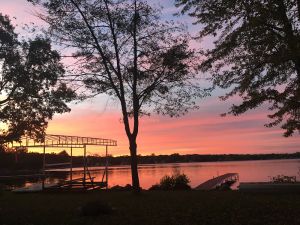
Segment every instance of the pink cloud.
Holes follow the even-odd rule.
[[[1,8],[0,12],[3,14],[9,15],[13,23],[14,24],[20,26],[27,23],[27,24],[32,23],[36,24],[37,25],[45,25],[45,23],[34,15],[35,13],[36,12],[41,10],[41,9],[37,7],[33,7],[32,4],[25,0],[12,0],[10,1],[1,1]],[[12,18],[16,17],[15,18],[15,19]]]
[[[260,153],[283,152],[294,152],[299,150],[299,137],[286,138],[282,137],[282,132],[279,128],[273,129],[265,128],[263,125],[267,120],[265,111],[259,110],[237,117],[230,116],[226,117],[220,117],[217,108],[203,107],[202,109],[180,118],[172,118],[157,116],[147,117],[141,118],[141,126],[138,140],[139,154],[170,154],[176,152],[183,154],[213,154],[236,153]],[[110,110],[100,113],[96,110],[86,110],[77,107],[69,114],[58,116],[51,122],[47,133],[58,133],[83,136],[91,136],[116,139],[118,140],[118,148],[112,149],[111,153],[116,155],[129,154],[128,147],[128,142],[124,130],[123,125],[120,121],[121,116],[117,111]],[[214,101],[207,100],[204,105],[215,105]]]
[[[145,117],[141,119],[141,126],[138,140],[139,150],[139,154],[168,154],[176,152],[183,154],[191,154],[195,153],[202,154],[246,153],[296,152],[300,150],[299,134],[289,138],[282,137],[283,132],[280,128],[268,129],[263,126],[268,120],[266,116],[267,112],[264,107],[255,110],[238,117],[229,116],[220,118],[220,114],[226,112],[232,103],[238,102],[238,98],[233,98],[226,102],[222,102],[215,96],[212,97],[199,101],[200,110],[191,113],[183,117],[173,119],[159,116]],[[54,120],[49,123],[48,133],[98,137],[118,139],[118,147],[111,149],[111,153],[117,155],[129,154],[128,147],[128,142],[124,130],[123,125],[120,121],[121,116],[117,106],[111,107],[112,102],[108,102],[108,107],[103,108],[104,100],[98,97],[95,102],[79,104],[76,107],[72,106],[73,111],[69,114],[55,116]],[[1,1],[1,13],[10,15],[11,18],[15,16],[14,24],[20,24],[33,22],[39,25],[44,24],[33,15],[33,10],[32,5],[25,0]],[[168,18],[172,16],[173,11],[172,7],[173,1],[164,1]],[[210,40],[204,40],[203,45],[208,48],[211,45]],[[188,28],[194,35],[198,28],[192,26]],[[191,20],[187,18],[179,19],[189,24]],[[192,46],[196,48],[200,45],[193,41]],[[222,91],[217,91],[215,95],[220,94]],[[91,152],[97,152],[97,148]]]

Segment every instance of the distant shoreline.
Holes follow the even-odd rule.
[[[198,154],[182,155],[176,153],[169,155],[158,155],[138,156],[138,161],[139,165],[153,165],[177,163],[183,163],[228,162],[242,161],[263,160],[273,160],[296,159],[300,159],[300,151],[295,153],[283,154],[234,154],[212,155],[200,155]],[[39,173],[42,167],[43,159],[43,154],[39,153],[22,153],[18,154],[18,159],[16,162],[14,153],[0,153],[0,176],[15,174],[22,174]],[[108,158],[109,166],[130,166],[130,156],[109,156]],[[70,156],[66,154],[47,154],[46,157],[48,163],[65,162],[70,160]],[[106,158],[98,156],[88,156],[88,167],[104,166],[106,163]],[[73,156],[73,167],[82,167],[82,156]]]
[[[207,162],[218,162],[241,161],[264,160],[272,160],[295,159],[300,159],[300,152],[290,153],[283,154],[285,153],[277,154],[276,153],[270,154],[229,154],[207,155],[194,154],[182,155],[176,153],[169,155],[162,155],[138,156],[139,164],[154,164],[177,163],[184,163]],[[115,165],[130,165],[130,156],[120,156],[118,157],[113,157],[109,159],[116,162],[111,164]],[[118,161],[126,162],[128,163],[114,164],[118,162]]]
[[[183,164],[202,163],[210,163],[235,162],[248,162],[255,161],[253,162],[262,161],[271,161],[290,160],[300,160],[300,158],[291,158],[289,159],[273,159],[253,160],[245,160],[225,161],[220,161],[200,162],[182,162],[166,163],[146,164],[139,164],[138,166],[141,170],[141,168],[145,168],[160,167],[168,167],[168,165],[173,164]],[[115,170],[130,169],[130,164],[125,164],[127,165],[110,165],[109,168]],[[64,168],[60,169],[49,170],[49,172],[53,173],[60,172],[60,173],[63,172],[69,173],[71,169],[67,168],[63,169]],[[89,170],[92,171],[102,171],[104,167],[105,166],[89,166]],[[80,172],[82,172],[84,168],[80,167],[73,167],[73,173]],[[0,170],[0,174],[1,176],[1,172]],[[165,165],[167,166],[162,166]]]

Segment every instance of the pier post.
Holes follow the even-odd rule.
[[[108,147],[106,144],[106,164],[105,168],[106,180],[106,189],[108,189]]]
[[[86,145],[84,145],[84,161],[83,159],[84,163],[84,171],[83,182],[84,187],[86,183]]]
[[[72,145],[70,150],[71,152],[70,153],[71,157],[70,162],[70,186],[72,189],[72,179],[73,181],[72,176],[72,171],[73,163],[71,162],[73,162],[72,158],[73,154],[73,150]]]
[[[45,169],[46,164],[45,166],[46,160],[45,156],[46,157],[45,153],[46,155],[46,147],[44,142],[43,151],[43,171],[42,186],[42,190],[44,190],[45,186],[45,174],[46,176],[45,171],[46,167]]]

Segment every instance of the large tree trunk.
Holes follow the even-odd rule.
[[[135,192],[139,192],[140,190],[139,180],[138,171],[137,150],[137,145],[136,141],[138,133],[138,126],[139,122],[138,117],[138,115],[135,111],[134,122],[134,130],[131,134],[126,104],[126,103],[123,97],[121,101],[124,125],[127,137],[128,137],[129,143],[130,154],[131,164],[132,184],[133,188]]]
[[[136,137],[134,136],[130,136],[132,137],[128,137],[129,141],[130,149],[131,167],[132,183],[133,188],[135,192],[139,192],[140,190],[139,178],[138,173],[138,169],[137,152],[137,148]]]

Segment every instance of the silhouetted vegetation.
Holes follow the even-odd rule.
[[[10,141],[19,140],[22,135],[26,134],[38,140],[42,139],[49,120],[51,120],[55,113],[60,113],[69,112],[70,110],[66,103],[72,100],[76,96],[68,86],[60,80],[64,75],[64,68],[60,60],[60,56],[58,52],[52,49],[51,43],[49,39],[41,36],[37,36],[28,40],[19,40],[14,28],[8,16],[3,16],[0,12],[0,121],[1,125],[0,130],[0,146]]]
[[[210,162],[233,161],[259,160],[283,159],[300,159],[300,152],[289,154],[230,154],[208,155],[192,154],[182,155],[178,154],[164,155],[158,155],[138,156],[138,160],[139,164],[149,164],[172,163],[179,163],[202,162]],[[130,160],[129,156],[120,156],[116,157],[109,157],[109,161],[111,165],[129,165],[129,160]]]
[[[228,93],[221,98],[225,100],[233,96],[240,96],[242,102],[232,106],[229,112],[235,115],[239,115],[247,111],[266,103],[271,113],[268,117],[272,120],[265,126],[270,127],[280,125],[285,131],[284,136],[289,136],[300,129],[300,50],[300,0],[257,0],[253,1],[243,0],[236,1],[224,0],[207,0],[203,1],[187,0],[176,0],[177,5],[181,5],[182,13],[186,13],[193,17],[201,29],[197,35],[199,39],[208,37],[215,41],[215,46],[205,52],[205,59],[200,65],[200,69],[211,74],[214,85],[226,89]]]
[[[131,159],[132,179],[132,184],[136,190],[139,190],[139,180],[137,166],[137,138],[141,122],[139,118],[144,115],[150,115],[150,113],[158,113],[163,115],[178,116],[186,113],[191,109],[197,108],[195,100],[208,94],[200,88],[195,68],[197,63],[196,52],[189,47],[190,37],[182,24],[176,24],[171,21],[162,21],[160,9],[154,7],[146,1],[130,0],[114,1],[80,0],[61,1],[53,0],[27,0],[43,7],[47,13],[38,16],[49,24],[49,36],[65,47],[74,52],[72,56],[82,64],[72,72],[70,83],[74,77],[85,85],[85,98],[92,97],[101,94],[106,94],[119,101],[126,134],[128,138]],[[88,95],[86,90],[91,91]]]
[[[168,175],[164,175],[166,176],[162,177],[159,183],[160,184],[156,184],[149,188],[149,190],[162,190],[166,191],[171,190],[190,190],[191,188],[189,184],[190,183],[190,179],[184,174],[177,171],[178,172],[176,172],[170,176]]]

